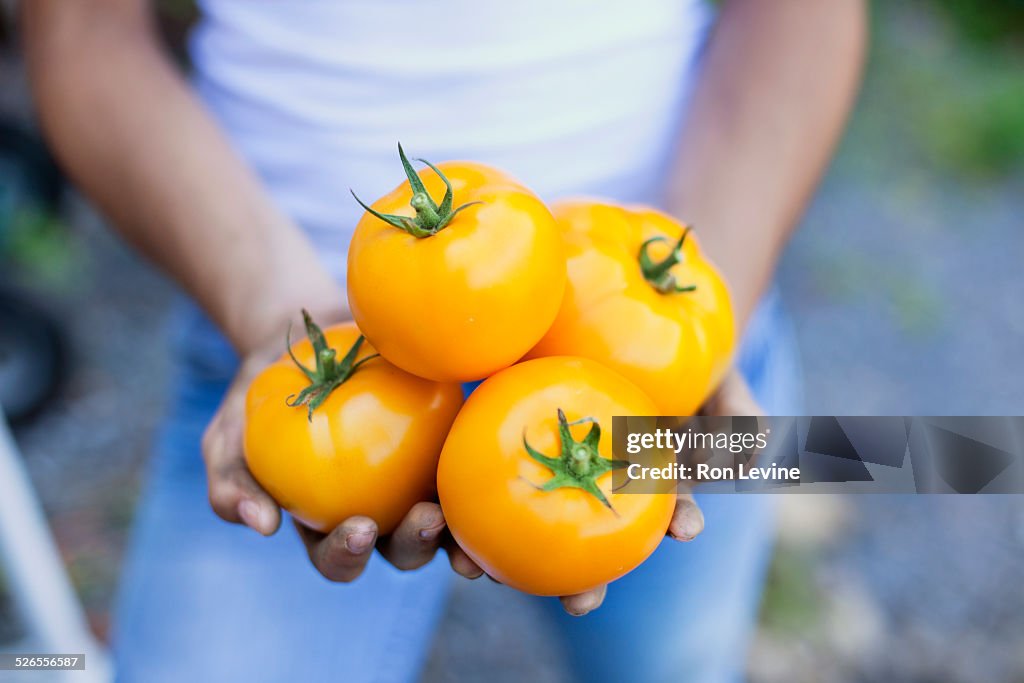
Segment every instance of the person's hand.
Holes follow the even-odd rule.
[[[281,525],[282,514],[279,505],[256,481],[248,469],[243,453],[243,436],[246,394],[253,379],[284,352],[284,340],[288,322],[282,319],[279,331],[267,342],[254,345],[253,349],[245,353],[238,371],[202,439],[202,451],[207,471],[210,504],[216,514],[226,521],[245,525],[265,536],[273,535]],[[443,543],[448,548],[450,563],[456,572],[469,578],[477,578],[482,572],[450,539],[440,507],[435,502],[422,502],[414,505],[391,536],[380,538],[374,520],[358,515],[346,520],[328,534],[321,534],[295,521],[295,525],[313,564],[322,575],[331,581],[350,582],[361,574],[375,547],[397,568],[405,570],[415,569],[427,563]],[[336,322],[347,318],[347,312],[317,313],[321,320]]]
[[[712,416],[754,416],[762,414],[762,410],[753,397],[746,382],[737,370],[733,370],[724,379],[715,393],[710,397],[701,410],[702,414]],[[696,538],[704,530],[704,517],[689,489],[680,484],[680,490],[677,496],[675,509],[666,534],[677,541],[688,542]],[[570,615],[582,616],[602,605],[608,586],[601,587],[581,594],[559,598],[564,608]]]

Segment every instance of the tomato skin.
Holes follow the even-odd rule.
[[[615,511],[604,506],[595,496],[578,488],[538,489],[552,477],[552,471],[529,456],[523,444],[524,434],[534,449],[552,456],[559,452],[556,410],[563,409],[570,421],[593,416],[603,428],[599,449],[602,457],[611,458],[611,419],[613,415],[653,415],[654,403],[625,378],[585,358],[553,357],[524,362],[495,374],[474,391],[458,416],[444,445],[438,468],[438,494],[450,530],[459,545],[489,575],[511,587],[537,595],[572,595],[592,589],[627,574],[651,554],[665,535],[674,509],[675,495],[612,493],[612,472],[605,473],[596,482]],[[588,432],[589,424],[571,426],[573,438],[580,439]]]
[[[286,404],[310,382],[286,354],[256,377],[247,392],[244,443],[245,460],[254,477],[280,505],[309,527],[327,533],[349,516],[364,515],[376,520],[381,536],[390,533],[415,503],[433,499],[437,458],[449,427],[462,404],[462,393],[460,385],[435,383],[403,372],[380,357],[367,361],[329,395],[308,420],[306,407]],[[343,355],[361,334],[354,323],[346,323],[324,330],[329,345]],[[292,346],[295,357],[307,367],[315,367],[314,349],[308,339]],[[357,358],[362,359],[375,353],[365,342]]]
[[[574,200],[552,207],[565,238],[569,280],[559,314],[546,335],[526,357],[531,358],[556,355],[574,355],[591,358],[624,375],[647,393],[656,403],[661,415],[692,415],[723,378],[729,366],[737,337],[728,287],[713,265],[702,255],[697,238],[690,232],[683,245],[683,260],[669,271],[681,285],[697,285],[694,292],[661,293],[645,279],[637,261],[642,244],[651,237],[665,236],[666,242],[650,244],[649,253],[654,260],[666,257],[685,228],[669,216],[646,207],[624,207],[587,200]]]
[[[453,185],[455,205],[480,202],[461,211],[447,226],[429,237],[418,238],[367,213],[357,225],[348,253],[348,297],[353,316],[368,340],[392,363],[416,375],[438,381],[459,382],[481,379],[519,360],[544,335],[557,313],[566,279],[561,237],[550,211],[535,195],[502,172],[477,163],[449,162],[437,165]],[[408,180],[372,205],[379,212],[413,217]],[[435,172],[425,169],[417,173],[432,197],[441,198],[446,188]]]

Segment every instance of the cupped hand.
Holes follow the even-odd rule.
[[[203,435],[201,446],[207,472],[209,500],[214,512],[226,521],[245,525],[265,536],[273,535],[281,525],[282,513],[280,506],[259,484],[251,474],[243,455],[243,438],[246,393],[253,379],[284,352],[284,338],[288,323],[282,322],[279,333],[267,343],[257,345],[245,354],[239,368],[218,409]],[[361,574],[374,549],[398,569],[411,570],[426,564],[441,546],[448,548],[450,563],[456,572],[469,578],[477,578],[482,572],[452,541],[439,506],[436,502],[421,502],[411,508],[394,532],[386,537],[380,537],[375,522],[368,517],[354,516],[344,521],[327,535],[317,532],[296,521],[295,525],[313,564],[322,575],[331,581],[350,582]],[[348,316],[337,312],[319,315],[322,319],[337,322]]]
[[[760,416],[764,412],[753,397],[747,384],[738,371],[732,370],[724,379],[715,393],[710,397],[701,410],[702,415],[715,416]],[[704,530],[704,516],[688,488],[678,493],[674,512],[666,534],[677,541],[688,542],[696,538]],[[582,616],[602,605],[608,586],[602,586],[580,594],[560,598],[563,607],[570,615]]]
[[[295,526],[306,547],[311,562],[324,577],[332,581],[351,582],[360,576],[375,547],[387,561],[400,570],[412,570],[421,567],[432,559],[441,546],[447,550],[452,569],[466,578],[475,579],[483,573],[454,542],[447,530],[440,506],[434,502],[420,502],[413,506],[390,536],[379,537],[375,521],[365,516],[350,517],[329,533],[323,534],[295,521]]]

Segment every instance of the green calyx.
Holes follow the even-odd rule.
[[[604,505],[614,511],[609,501],[597,485],[597,479],[611,470],[622,468],[628,465],[627,461],[609,459],[600,455],[598,448],[601,432],[599,424],[592,418],[588,417],[569,423],[562,409],[557,409],[561,449],[560,457],[554,458],[548,457],[532,448],[526,438],[525,431],[523,437],[523,444],[531,458],[550,469],[554,476],[538,488],[545,491],[551,491],[561,488],[579,488],[593,495]],[[569,426],[590,422],[593,426],[583,440],[578,442],[573,439]]]
[[[664,242],[668,241],[665,237],[659,236],[653,237],[645,241],[641,246],[638,257],[639,264],[644,277],[656,290],[664,294],[696,291],[696,285],[680,286],[670,270],[676,265],[682,262],[683,258],[682,248],[691,229],[688,225],[684,230],[682,234],[667,257],[658,262],[653,262],[648,253],[649,245],[656,242]]]
[[[470,206],[482,202],[470,202],[453,209],[453,188],[446,176],[435,166],[424,159],[416,159],[432,169],[445,184],[446,192],[440,204],[437,204],[427,192],[419,176],[407,158],[400,143],[398,148],[401,161],[413,194],[410,204],[416,213],[415,217],[411,217],[380,213],[366,204],[352,191],[352,195],[363,208],[377,218],[418,238],[428,237],[437,233],[449,224],[459,212]]]
[[[307,311],[303,308],[302,313],[306,330],[315,352],[316,369],[308,369],[295,356],[291,348],[290,335],[290,327],[286,338],[288,354],[296,365],[306,376],[311,383],[297,395],[289,396],[286,402],[291,407],[308,406],[308,420],[312,420],[313,411],[325,401],[332,391],[349,379],[356,370],[370,360],[380,355],[375,353],[356,362],[356,358],[365,339],[361,334],[342,359],[338,360],[336,350],[328,346],[326,339],[320,327],[316,325]]]

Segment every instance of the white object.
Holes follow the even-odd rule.
[[[199,0],[204,15],[192,36],[191,53],[196,87],[208,107],[281,208],[305,229],[328,267],[343,280],[349,238],[363,211],[348,193],[349,187],[370,203],[404,180],[396,149],[399,140],[409,155],[437,162],[457,158],[486,162],[507,171],[547,200],[583,193],[632,202],[659,203],[703,42],[714,14],[707,0],[518,0],[512,4],[469,0],[327,0],[239,2],[235,0]]]
[[[22,672],[0,671],[0,681],[74,681],[78,683],[105,683],[114,679],[109,655],[91,634],[83,611],[71,584],[5,419],[0,411],[0,560],[7,589],[26,633],[25,639],[12,644],[1,644],[0,651],[15,654],[85,654],[86,669],[66,672],[52,671]]]

